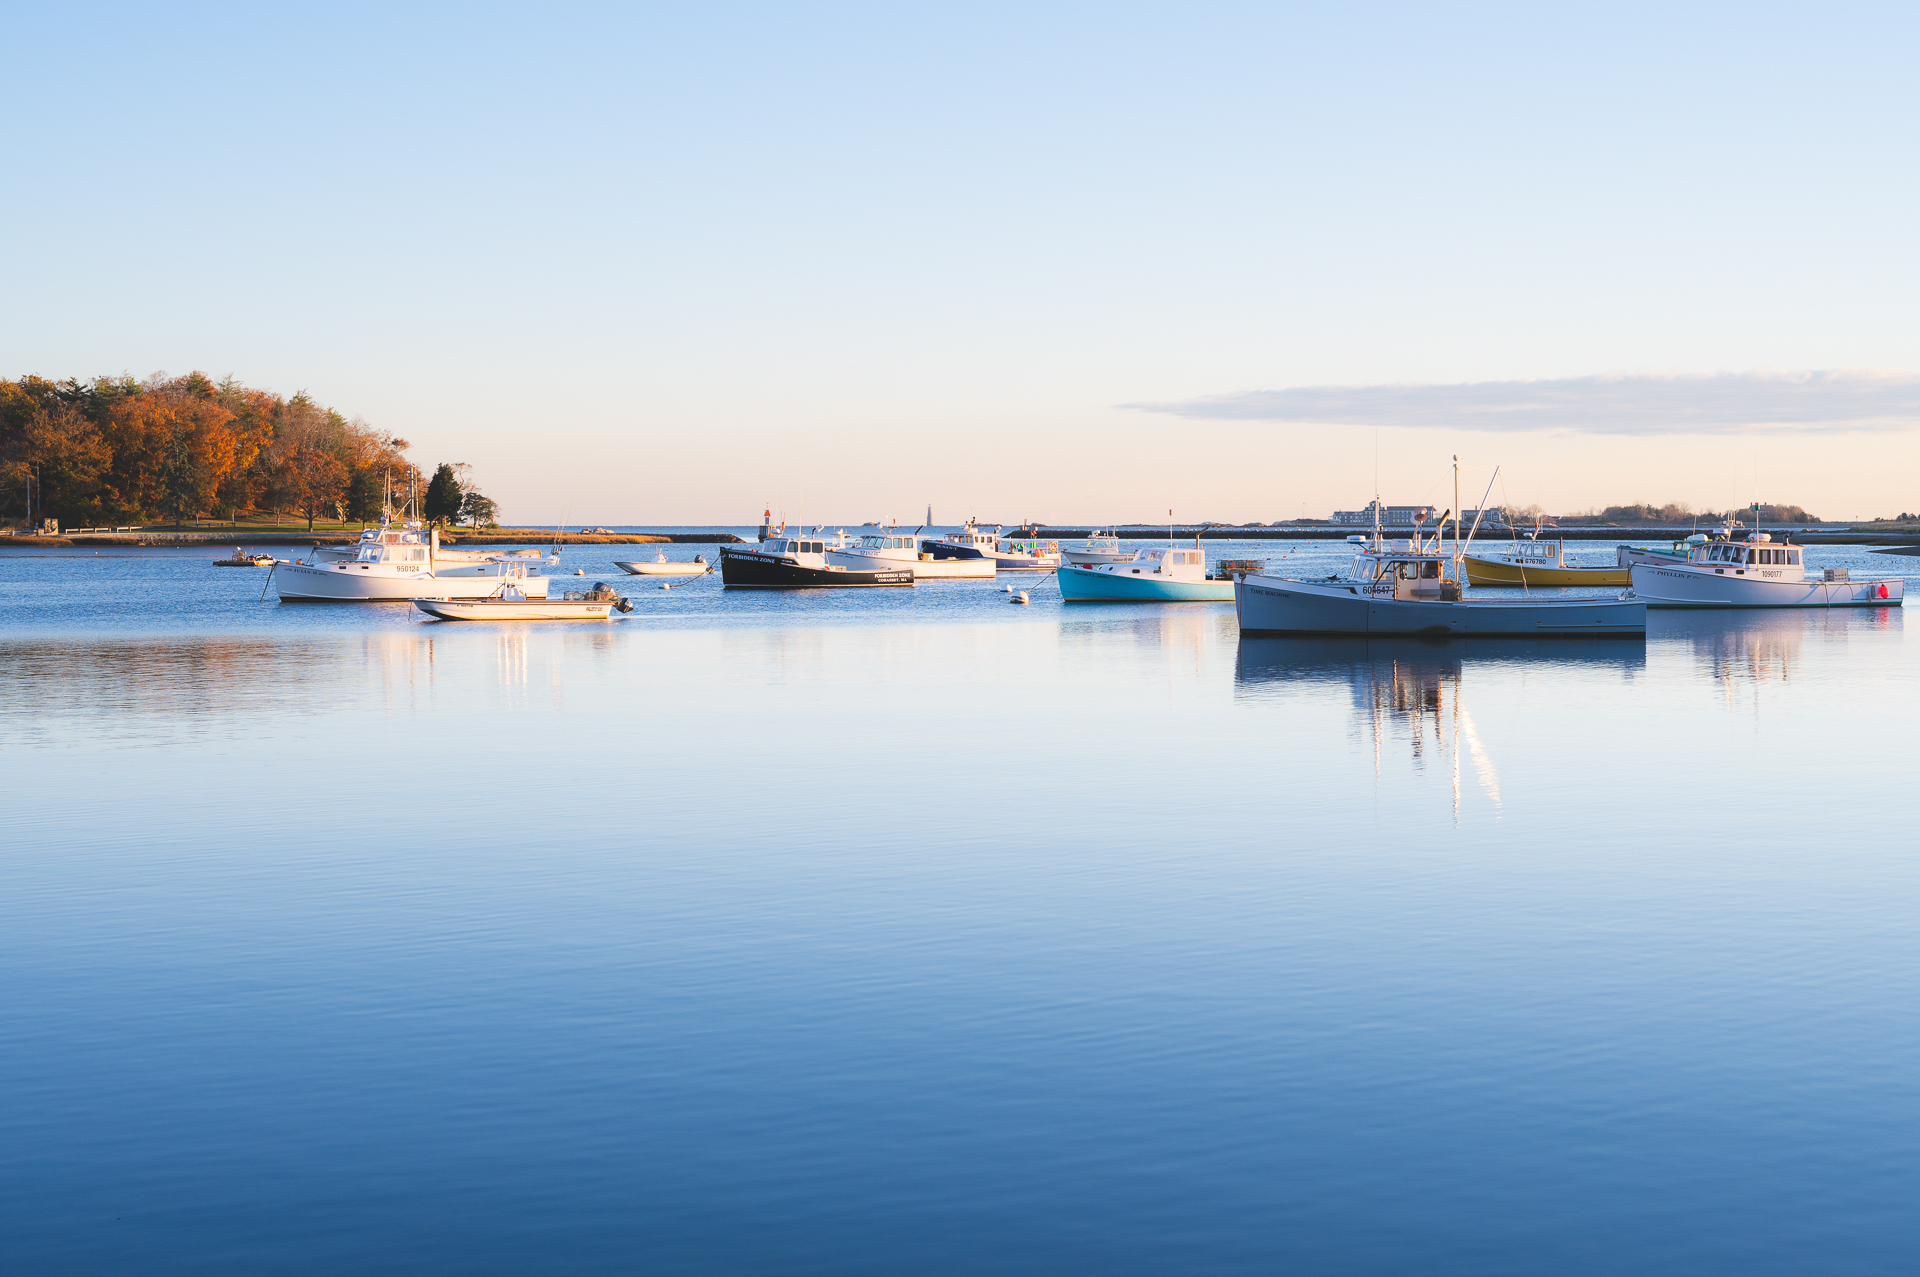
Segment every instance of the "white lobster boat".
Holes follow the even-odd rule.
[[[920,528],[910,532],[895,526],[860,532],[856,537],[843,532],[826,546],[829,563],[860,571],[911,570],[916,580],[943,579],[992,579],[996,570],[994,562],[988,558],[936,557],[919,538]]]
[[[1902,606],[1905,579],[1901,577],[1852,578],[1848,569],[1828,568],[1818,577],[1807,577],[1802,547],[1772,542],[1770,535],[1761,532],[1744,541],[1716,540],[1693,546],[1684,563],[1636,563],[1631,566],[1633,596],[1653,608],[1804,608]]]
[[[441,548],[437,529],[410,522],[397,527],[385,524],[364,534],[349,558],[336,551],[316,551],[304,561],[276,563],[272,580],[281,601],[396,602],[425,597],[448,599],[482,599],[510,583],[530,598],[545,598],[549,579],[529,571],[541,562],[537,551],[459,551]]]
[[[1123,549],[1117,536],[1109,532],[1095,531],[1086,540],[1082,550],[1062,546],[1060,553],[1064,565],[1083,566],[1129,562],[1133,557],[1133,553]]]

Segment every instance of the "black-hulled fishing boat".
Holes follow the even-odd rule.
[[[915,577],[911,568],[880,570],[852,569],[828,562],[826,540],[820,536],[798,533],[765,540],[755,544],[721,546],[719,567],[724,587],[769,589],[913,586]]]

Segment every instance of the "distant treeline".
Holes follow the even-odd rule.
[[[1636,524],[1679,524],[1737,522],[1750,521],[1754,512],[1750,508],[1725,511],[1696,511],[1688,503],[1676,502],[1657,507],[1647,503],[1614,506],[1559,516],[1558,521],[1563,523]],[[1815,524],[1823,521],[1797,505],[1762,504],[1758,508],[1759,522],[1773,524]]]
[[[419,475],[402,453],[410,444],[299,394],[287,397],[194,372],[184,376],[53,381],[36,375],[0,383],[0,516],[15,518],[53,518],[70,527],[283,512],[313,519],[372,520]],[[435,475],[435,517],[457,518],[472,486],[459,483],[452,466]],[[461,490],[449,503],[448,483]]]

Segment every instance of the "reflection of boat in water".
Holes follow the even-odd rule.
[[[1852,580],[1848,569],[1827,568],[1820,579],[1807,577],[1802,547],[1772,541],[1768,534],[1760,533],[1745,541],[1717,540],[1693,546],[1686,563],[1638,564],[1632,567],[1633,594],[1651,608],[1774,608],[1899,607],[1903,600],[1904,578],[1890,577]]]
[[[1449,559],[1433,545],[1397,540],[1384,547],[1371,545],[1355,556],[1346,577],[1303,580],[1252,572],[1241,576],[1235,588],[1236,610],[1242,633],[1543,637],[1548,636],[1645,635],[1645,608],[1640,602],[1626,599],[1469,599],[1448,573]]]
[[[1623,587],[1631,583],[1626,565],[1619,563],[1597,567],[1568,560],[1564,540],[1531,538],[1504,543],[1491,543],[1464,553],[1461,560],[1469,586],[1560,587]]]
[[[1761,682],[1789,680],[1799,664],[1806,644],[1837,646],[1903,629],[1903,608],[1892,607],[1848,609],[1774,609],[1751,611],[1662,610],[1654,614],[1649,623],[1649,641],[1664,647],[1684,643],[1698,672],[1718,680]]]
[[[1456,675],[1467,668],[1490,670],[1536,667],[1557,672],[1586,671],[1632,677],[1646,669],[1645,645],[1615,642],[1608,638],[1478,638],[1469,643],[1398,636],[1366,637],[1243,637],[1239,641],[1236,669],[1236,694],[1284,693],[1289,687],[1349,683],[1357,677],[1372,679],[1383,664],[1406,670],[1434,670]]]
[[[1628,681],[1645,671],[1645,645],[1592,638],[1515,639],[1478,637],[1471,642],[1428,641],[1416,638],[1262,638],[1242,636],[1238,644],[1234,698],[1248,703],[1324,699],[1329,693],[1347,698],[1354,728],[1373,750],[1377,768],[1382,745],[1395,738],[1407,742],[1415,768],[1423,768],[1432,750],[1450,767],[1456,820],[1460,814],[1462,761],[1465,757],[1485,794],[1498,806],[1502,796],[1494,761],[1466,706],[1464,686],[1486,675],[1514,681],[1535,672],[1552,676],[1557,686],[1572,681]]]

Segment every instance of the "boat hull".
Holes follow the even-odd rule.
[[[1365,585],[1304,582],[1249,573],[1235,587],[1236,612],[1242,634],[1305,634],[1406,635],[1430,637],[1645,637],[1647,607],[1639,601],[1611,599],[1430,601],[1395,599],[1372,594]]]
[[[1114,572],[1085,567],[1061,566],[1056,577],[1063,599],[1070,602],[1231,602],[1236,594],[1233,581],[1183,581],[1148,575]]]
[[[1063,565],[1087,566],[1132,561],[1134,554],[1124,551],[1114,552],[1062,549],[1060,552]]]
[[[989,559],[894,557],[857,549],[829,551],[829,562],[859,571],[910,571],[916,580],[947,579],[991,579],[995,574],[994,563]]]
[[[498,572],[437,576],[427,572],[395,573],[382,564],[371,565],[371,570],[354,563],[315,565],[282,562],[274,567],[274,583],[279,599],[291,602],[399,602],[428,597],[482,599],[500,590],[505,574]],[[548,578],[530,575],[513,577],[514,585],[531,598],[547,597]]]
[[[1714,609],[1871,607],[1902,606],[1905,580],[1896,577],[1844,581],[1806,580],[1768,580],[1763,577],[1704,572],[1689,567],[1637,564],[1632,568],[1633,594],[1654,609],[1694,608]]]
[[[723,586],[730,589],[773,589],[911,587],[915,580],[913,571],[901,569],[867,571],[803,566],[790,559],[772,555],[723,553],[719,562]]]
[[[1463,565],[1469,586],[1480,586],[1549,588],[1556,587],[1624,587],[1630,584],[1630,573],[1626,567],[1539,567],[1469,556],[1463,556]]]
[[[461,621],[584,620],[607,620],[611,613],[614,601],[562,600],[538,600],[510,601],[489,599],[451,600],[416,598],[409,601],[418,609],[441,620]]]
[[[711,564],[690,562],[653,562],[641,561],[631,562],[615,561],[614,566],[629,574],[652,576],[703,576],[712,570]]]

